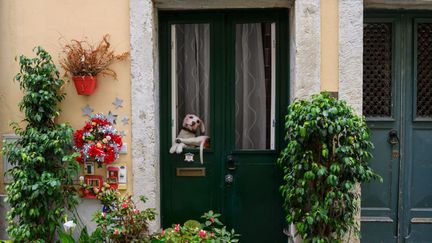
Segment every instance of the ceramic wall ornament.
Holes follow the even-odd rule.
[[[184,161],[187,162],[194,162],[194,154],[192,153],[185,153],[184,156],[185,156]]]
[[[82,197],[87,198],[95,198],[98,196],[96,196],[99,192],[100,191],[103,184],[103,181],[102,176],[98,175],[85,175],[82,180],[80,177],[80,193]]]
[[[107,180],[106,180],[108,184],[109,184],[111,189],[118,189],[119,179],[119,170],[120,170],[118,166],[107,166]]]
[[[94,162],[90,161],[86,161],[84,164],[84,174],[89,175],[93,175],[94,173]]]
[[[90,117],[94,110],[87,104],[84,108],[80,109],[82,110],[82,116],[86,116]]]
[[[115,110],[116,109],[123,107],[123,102],[125,102],[121,99],[117,97],[116,97],[113,103],[111,103],[115,106]]]

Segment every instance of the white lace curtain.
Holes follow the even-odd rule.
[[[178,24],[176,28],[177,63],[176,67],[177,71],[178,95],[178,119],[177,124],[181,127],[182,121],[185,115],[191,113],[198,115],[204,122],[206,126],[206,134],[209,135],[211,123],[210,116],[209,81],[210,59],[210,41],[209,24]]]
[[[235,63],[235,119],[236,149],[268,149],[266,142],[267,131],[266,126],[267,118],[265,74],[264,65],[263,42],[262,38],[261,23],[254,23],[250,24],[236,24]],[[176,47],[177,61],[176,65],[178,101],[178,116],[177,124],[182,124],[182,120],[185,114],[192,113],[196,114],[202,118],[206,125],[208,135],[210,130],[210,99],[209,95],[210,47],[210,29],[208,24],[178,24],[176,28]],[[222,97],[216,97],[216,104],[218,99]]]
[[[235,103],[236,107],[236,125],[235,129],[236,135],[236,149],[267,149],[266,138],[267,134],[266,125],[267,120],[266,113],[266,91],[263,47],[261,23],[253,23],[251,24],[240,24],[236,25],[236,45],[235,49],[236,91]]]

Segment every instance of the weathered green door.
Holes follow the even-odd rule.
[[[424,12],[375,12],[366,14],[364,23],[363,112],[372,131],[372,140],[375,145],[374,156],[371,165],[384,179],[383,184],[376,182],[362,185],[362,197],[361,224],[362,242],[432,242],[432,19],[432,15]]]
[[[288,70],[287,9],[274,10],[241,10],[233,11],[221,10],[215,11],[159,12],[159,49],[161,81],[160,91],[161,109],[161,150],[162,226],[167,227],[174,223],[182,223],[188,219],[198,219],[201,214],[211,209],[222,213],[224,223],[236,229],[241,235],[241,242],[287,242],[283,233],[284,223],[279,187],[281,176],[275,164],[283,138],[283,117],[288,101]],[[200,161],[199,149],[188,148],[180,154],[170,154],[169,150],[182,125],[183,116],[191,113],[198,115],[206,125],[206,135],[211,138],[210,147],[204,150],[203,165]]]

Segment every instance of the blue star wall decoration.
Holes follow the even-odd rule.
[[[80,109],[82,110],[82,115],[84,116],[88,116],[89,118],[94,110],[87,104],[84,108]]]
[[[129,124],[129,118],[126,116],[124,116],[121,121],[122,121],[123,125],[125,125]]]
[[[117,109],[121,107],[123,107],[123,100],[118,98],[117,96],[112,104],[116,107],[114,108]]]
[[[106,115],[107,120],[113,124],[116,124],[116,120],[118,116],[118,115],[113,114],[111,111],[109,111],[107,117]]]

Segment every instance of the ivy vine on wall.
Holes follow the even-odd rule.
[[[25,117],[21,127],[17,122],[11,124],[15,132],[20,138],[17,142],[6,143],[3,148],[3,153],[14,167],[7,172],[12,178],[12,183],[6,186],[7,200],[11,208],[7,216],[9,225],[7,230],[10,237],[18,242],[53,242],[55,233],[59,226],[65,209],[73,207],[77,202],[75,195],[75,190],[72,186],[73,178],[78,172],[79,167],[74,158],[77,154],[72,153],[71,145],[73,129],[67,124],[56,124],[54,120],[60,113],[59,104],[66,96],[61,90],[64,81],[59,77],[59,73],[52,60],[51,56],[41,47],[34,48],[37,57],[33,58],[22,56],[18,58],[20,70],[15,78],[19,83],[24,94],[19,106]]]
[[[312,100],[297,100],[288,107],[288,113],[285,118],[285,122],[287,146],[281,153],[278,163],[283,167],[284,177],[284,183],[280,188],[284,201],[284,207],[287,214],[286,219],[288,223],[294,223],[299,234],[305,242],[340,242],[343,236],[350,231],[358,233],[358,225],[354,219],[359,203],[359,194],[355,188],[356,183],[366,182],[375,179],[383,180],[369,167],[367,162],[372,156],[370,152],[374,145],[369,140],[369,133],[363,117],[355,115],[352,109],[343,101],[332,98],[326,93],[313,95]]]

